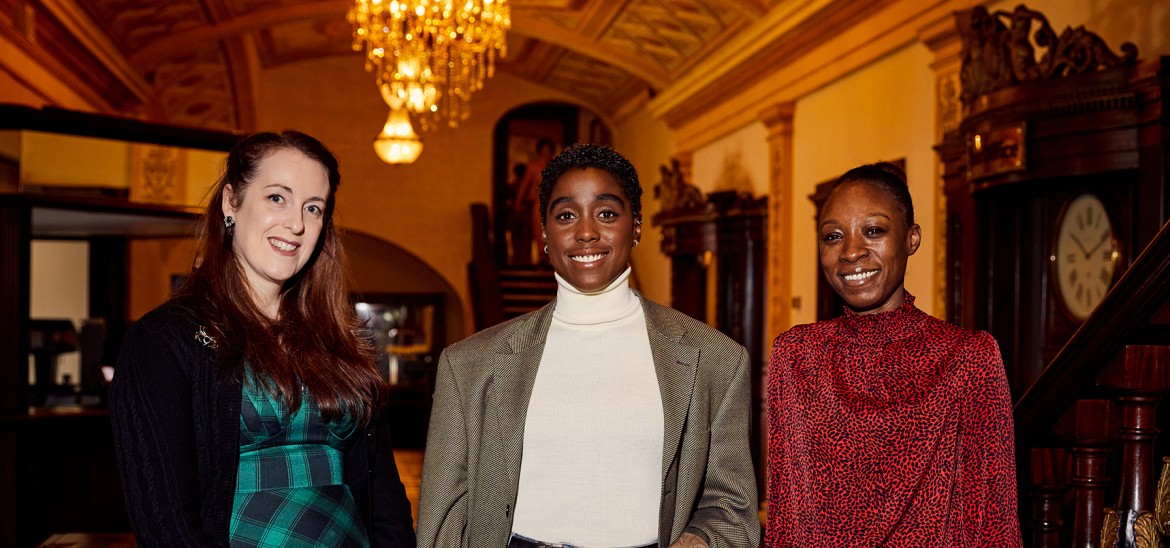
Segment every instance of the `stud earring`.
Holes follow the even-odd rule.
[[[225,216],[224,221],[223,219],[224,228],[227,229],[234,227],[235,223],[233,216]]]
[[[632,246],[634,248],[636,248],[638,246],[639,242],[638,240],[634,240]]]

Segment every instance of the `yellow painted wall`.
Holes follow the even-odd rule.
[[[672,153],[673,133],[662,121],[653,119],[645,109],[639,109],[617,125],[614,148],[628,158],[638,172],[641,185],[644,191],[642,201],[643,223],[642,243],[632,251],[631,259],[638,288],[646,297],[664,305],[670,305],[670,262],[660,249],[661,229],[652,222],[653,215],[660,210],[659,202],[654,196],[654,187],[661,179],[659,167],[668,164]]]
[[[728,190],[746,191],[758,196],[766,195],[769,191],[767,130],[762,122],[755,122],[694,152],[693,163],[693,183],[705,192]]]
[[[520,79],[500,71],[471,101],[471,118],[460,123],[457,132],[441,128],[420,134],[425,144],[420,158],[413,165],[389,166],[375,156],[371,143],[384,124],[388,111],[375,87],[373,74],[364,72],[360,55],[310,60],[262,71],[257,99],[257,122],[260,129],[298,128],[322,140],[341,160],[342,183],[337,200],[340,225],[395,243],[433,267],[460,293],[469,329],[472,318],[468,296],[467,264],[471,258],[470,203],[491,201],[493,132],[498,119],[511,109],[527,103],[543,101],[573,102],[567,95]]]
[[[128,146],[124,141],[47,133],[36,131],[23,131],[22,135],[21,184],[44,185],[85,186],[128,189],[130,168]]]
[[[186,171],[187,178],[185,203],[189,205],[205,206],[210,198],[208,194],[213,188],[222,174],[227,153],[223,152],[189,149],[187,152]]]
[[[20,133],[20,184],[33,185],[129,189],[132,175],[131,143],[124,141],[25,130]],[[183,204],[194,206],[205,204],[208,192],[221,174],[226,152],[186,149],[186,189]]]

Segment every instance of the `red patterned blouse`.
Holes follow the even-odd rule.
[[[1003,365],[996,341],[987,332],[973,332],[947,324],[918,310],[907,292],[904,304],[896,310],[872,315],[847,314],[837,319],[793,328],[774,340],[768,377],[769,427],[767,546],[970,546],[1021,547],[1017,510],[1011,401]]]

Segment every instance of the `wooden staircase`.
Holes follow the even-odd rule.
[[[1170,393],[1170,227],[1168,223],[1017,403],[1015,412],[1021,522],[1028,545],[1039,547],[1156,547],[1170,541],[1170,477],[1164,466],[1160,483],[1157,469],[1170,451],[1170,437],[1159,436],[1160,428],[1170,424],[1170,413],[1158,403]]]
[[[498,283],[502,303],[504,319],[510,319],[538,309],[547,304],[556,296],[557,286],[551,267],[543,266],[508,266],[498,268]]]
[[[494,255],[491,240],[491,225],[487,204],[475,203],[470,206],[473,233],[472,244],[472,259],[468,267],[476,329],[478,331],[542,307],[555,297],[557,287],[551,266],[501,266]]]

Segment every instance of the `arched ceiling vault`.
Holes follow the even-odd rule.
[[[39,52],[42,59],[92,89],[108,109],[165,122],[219,129],[253,129],[256,77],[264,69],[324,56],[361,56],[351,49],[351,29],[345,15],[351,0],[15,0],[16,7],[0,14],[0,36]],[[610,116],[638,98],[650,97],[674,85],[728,44],[781,9],[806,8],[810,14],[827,5],[851,4],[858,0],[510,0],[513,22],[508,55],[496,68],[568,93]]]

